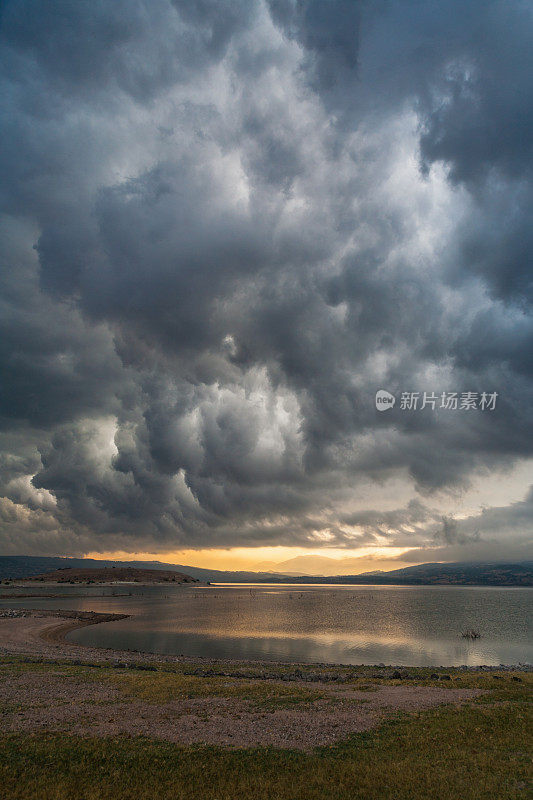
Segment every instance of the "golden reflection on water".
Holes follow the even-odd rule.
[[[329,662],[412,665],[495,664],[533,661],[531,626],[533,603],[533,590],[479,587],[400,587],[309,585],[261,585],[215,585],[206,587],[150,586],[87,587],[85,597],[79,597],[85,587],[60,588],[61,599],[4,601],[0,605],[106,611],[130,614],[130,618],[119,622],[87,627],[69,634],[69,638],[82,644],[208,657],[292,660]],[[480,630],[482,637],[473,643],[463,639],[460,633],[473,628]]]

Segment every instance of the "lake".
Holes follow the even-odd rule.
[[[104,611],[131,614],[129,619],[82,628],[68,634],[67,640],[87,645],[201,657],[355,664],[380,664],[410,666],[500,665],[533,662],[533,639],[532,634],[533,588],[439,587],[262,584],[206,586],[45,586],[29,589],[1,587],[4,592],[60,594],[60,598],[1,599],[0,606]],[[482,637],[473,641],[462,638],[463,631],[477,629]]]

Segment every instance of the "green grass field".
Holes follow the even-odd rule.
[[[532,717],[529,699],[533,677],[525,674],[520,682],[507,675],[496,681],[490,674],[452,672],[456,685],[479,686],[487,691],[481,696],[460,706],[449,705],[409,715],[399,713],[373,731],[354,735],[332,747],[318,748],[308,753],[270,748],[233,749],[199,746],[181,746],[151,739],[122,737],[99,739],[52,733],[0,735],[0,797],[4,800],[199,800],[355,800],[512,800],[531,796]],[[121,688],[125,695],[148,697],[155,703],[177,690],[219,692],[218,679],[193,678],[180,673],[131,671],[113,676],[112,671],[100,668],[93,671]],[[4,661],[1,672],[4,676],[15,669],[47,670],[47,664],[23,664]],[[292,697],[306,701],[287,685],[278,697],[282,703]],[[225,690],[235,697],[241,682],[224,680]],[[66,669],[87,677],[92,668],[71,666]],[[276,687],[267,683],[264,689],[270,701],[275,699]],[[242,687],[243,697],[258,699],[244,681]],[[428,683],[429,679],[421,669],[415,682]],[[320,687],[310,687],[311,696]]]

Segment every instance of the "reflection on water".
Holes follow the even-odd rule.
[[[45,592],[60,594],[60,598],[1,600],[0,606],[37,607],[105,611],[132,614],[130,619],[80,629],[68,635],[70,640],[89,645],[208,657],[362,664],[430,665],[489,664],[532,662],[533,656],[530,623],[533,600],[533,590],[525,588],[332,586],[328,585],[217,585],[209,587],[157,586],[83,587],[46,587]],[[480,630],[482,637],[472,642],[461,638],[461,632],[472,628]]]

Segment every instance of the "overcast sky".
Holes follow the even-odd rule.
[[[1,14],[1,221],[0,553],[7,554],[162,553],[280,547],[328,555],[382,553],[413,561],[527,558],[533,525],[532,159],[533,93],[532,5],[524,0],[112,0],[4,0]],[[476,408],[441,408],[441,393],[477,393]],[[383,388],[397,398],[393,409],[376,410],[375,393]],[[402,408],[402,393],[421,393],[417,409]],[[492,407],[480,408],[482,393],[495,394]],[[421,408],[424,391],[438,400]]]

